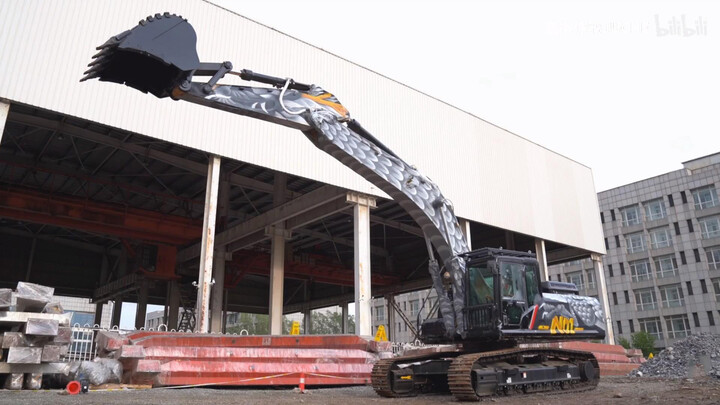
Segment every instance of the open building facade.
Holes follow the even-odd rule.
[[[402,208],[379,189],[315,147],[293,129],[167,99],[159,100],[126,87],[100,82],[78,82],[97,45],[152,13],[167,10],[188,18],[198,32],[198,51],[203,62],[231,60],[236,67],[317,84],[335,93],[356,118],[382,142],[437,183],[450,200],[473,248],[490,246],[537,252],[542,265],[592,257],[596,272],[605,251],[591,169],[434,98],[360,66],[205,1],[156,1],[149,11],[145,2],[3,2],[0,6],[0,25],[13,34],[0,37],[0,279],[1,287],[13,287],[19,279],[54,286],[57,294],[89,299],[98,304],[113,303],[111,325],[119,324],[123,302],[137,303],[135,326],[143,328],[148,304],[166,306],[162,320],[168,327],[220,332],[224,327],[224,313],[241,312],[271,315],[271,333],[279,333],[283,314],[303,313],[306,320],[315,309],[338,305],[347,320],[348,304],[354,305],[356,334],[372,334],[372,297],[392,300],[394,296],[430,287],[424,233]],[[360,292],[357,279],[371,279],[371,289]],[[97,309],[95,323],[101,323],[102,309]]]
[[[664,348],[689,335],[705,332],[720,333],[720,201],[717,196],[720,185],[720,153],[684,162],[682,169],[598,193],[607,254],[604,259],[604,270],[613,328],[616,336],[630,340],[632,333],[646,331],[655,337],[657,348]],[[582,294],[598,296],[598,283],[591,265],[587,260],[578,260],[550,267],[549,271],[551,279],[575,283]]]

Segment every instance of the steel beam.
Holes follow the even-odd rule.
[[[20,113],[13,112],[8,115],[9,121],[41,128],[88,140],[97,143],[113,147],[120,150],[157,160],[175,167],[181,168],[195,174],[204,176],[207,170],[204,164],[184,159],[178,156],[159,151],[135,144],[127,143],[111,137],[70,124],[58,121]],[[273,185],[237,174],[229,174],[229,181],[233,185],[272,194]],[[288,197],[293,198],[299,194],[292,192],[288,192]]]
[[[166,215],[155,212],[82,199],[15,189],[10,188],[0,194],[0,209],[3,217],[19,220],[74,229],[87,232],[175,245],[185,244],[196,239],[201,235],[198,221],[182,217]]]
[[[199,276],[198,282],[197,309],[196,315],[197,319],[196,331],[200,333],[208,333],[210,328],[210,322],[209,312],[213,262],[216,235],[215,231],[217,210],[217,203],[219,188],[219,178],[221,167],[221,158],[218,156],[211,156],[207,169],[207,176],[205,205],[201,246]]]
[[[286,221],[294,217],[312,210],[345,196],[345,192],[333,186],[326,185],[263,213],[235,226],[217,234],[215,242],[219,245],[226,245],[242,239],[250,235],[264,230],[267,226],[273,225],[279,222]],[[178,261],[183,262],[191,260],[199,256],[200,250],[200,245],[196,244],[183,250],[178,253]],[[237,245],[233,245],[227,250],[231,252],[238,249]]]
[[[342,245],[349,246],[354,246],[354,241],[346,238],[339,237],[335,237],[328,235],[324,233],[314,231],[302,229],[294,229],[293,233],[306,236],[325,241]],[[371,246],[371,253],[376,256],[387,257],[389,256],[389,252],[385,249],[377,246]]]

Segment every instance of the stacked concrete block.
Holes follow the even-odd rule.
[[[54,288],[26,282],[19,282],[15,291],[8,289],[0,289],[0,346],[3,351],[0,363],[0,374],[5,374],[5,388],[14,390],[27,389],[40,389],[44,370],[58,370],[61,357],[66,354],[72,339],[72,331],[70,327],[70,314],[62,314],[62,305],[52,302]]]

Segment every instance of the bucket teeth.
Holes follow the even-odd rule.
[[[98,52],[94,55],[81,81],[97,78],[102,81],[106,81],[124,84],[144,92],[149,92],[159,97],[168,97],[176,86],[188,77],[200,64],[195,48],[196,42],[196,35],[191,25],[181,17],[166,12],[152,15],[141,21],[136,27],[109,38],[106,42],[97,47]]]

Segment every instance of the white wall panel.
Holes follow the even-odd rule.
[[[169,11],[187,17],[198,33],[198,50],[201,60],[210,62],[233,61],[236,70],[244,68],[276,76],[292,77],[301,82],[316,83],[335,94],[363,125],[408,162],[413,164],[439,184],[445,195],[455,203],[456,215],[495,226],[597,252],[604,252],[597,201],[590,169],[453,107],[354,64],[209,3],[198,0],[170,1],[114,1],[92,2],[74,0],[60,1],[0,1],[0,98],[52,110],[273,169],[384,197],[382,192],[310,144],[300,132],[271,124],[169,99],[159,100],[126,87],[96,81],[78,83],[96,47],[113,35],[135,26],[140,19],[157,12]],[[223,81],[233,83],[235,77]]]

